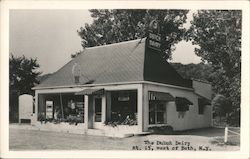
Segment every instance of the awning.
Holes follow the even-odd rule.
[[[104,89],[103,88],[101,89],[85,89],[81,91],[75,93],[75,95],[100,95],[104,94]]]
[[[175,99],[176,107],[176,111],[183,111],[181,112],[185,111],[188,111],[189,109],[189,105],[193,105],[193,103],[184,97],[176,97]]]
[[[184,97],[176,97],[175,101],[177,102],[175,103],[179,103],[185,105],[193,105],[193,103],[186,98]]]
[[[211,104],[210,100],[209,100],[205,98],[198,98],[198,105],[202,105],[203,106],[207,105],[211,105]]]
[[[175,99],[170,93],[156,92],[151,92],[150,90],[149,95],[149,100],[153,100],[164,101],[174,101]]]

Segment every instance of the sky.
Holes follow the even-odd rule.
[[[39,71],[43,71],[43,74],[52,73],[56,71],[72,59],[71,58],[70,55],[82,49],[80,36],[77,34],[77,30],[84,26],[85,23],[91,23],[92,19],[88,10],[17,10],[12,10],[10,13],[10,52],[16,56],[20,56],[24,55],[29,58],[37,58],[40,67]],[[181,41],[176,45],[176,49],[173,53],[173,60],[170,62],[179,62],[184,64],[193,63],[199,63],[201,59],[194,54],[194,46],[189,42]],[[192,18],[192,11],[188,15],[188,22],[184,26],[189,28],[190,24],[189,22]]]

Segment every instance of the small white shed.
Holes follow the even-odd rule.
[[[33,104],[34,106],[33,96],[26,94],[24,94],[19,96],[19,123],[28,122],[30,123],[32,119],[33,113]]]

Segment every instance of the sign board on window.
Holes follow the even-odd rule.
[[[46,118],[49,119],[53,118],[53,101],[46,101]]]
[[[118,97],[118,101],[129,101],[130,97],[129,99],[129,93],[127,92],[120,92]]]

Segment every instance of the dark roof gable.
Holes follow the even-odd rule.
[[[192,86],[192,81],[188,79],[184,79],[167,61],[163,58],[163,53],[160,52],[146,47],[145,51],[144,64],[144,79],[145,81],[149,81],[167,84],[174,85],[191,88]]]

